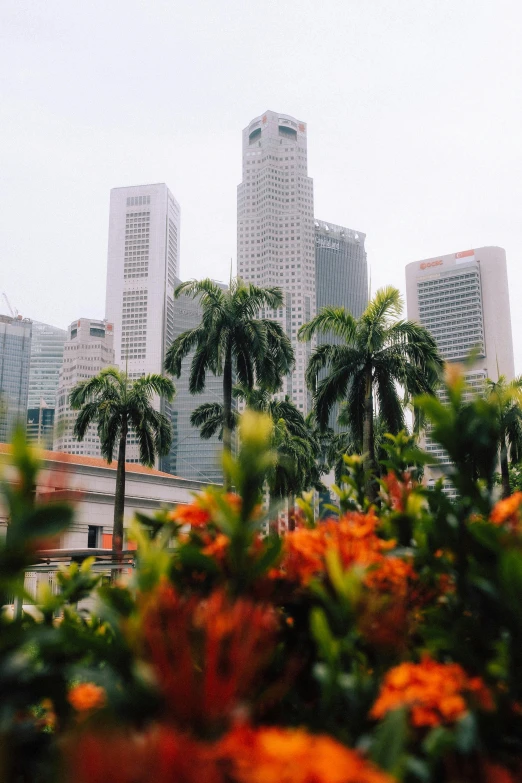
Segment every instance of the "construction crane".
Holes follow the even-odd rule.
[[[14,309],[14,311],[5,292],[3,292],[2,295],[9,309],[12,318],[18,318],[19,313],[18,310]]]

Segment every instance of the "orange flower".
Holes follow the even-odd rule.
[[[411,591],[412,584],[418,580],[418,576],[415,571],[410,561],[399,558],[390,556],[385,558],[374,567],[369,570],[365,576],[364,582],[367,587],[383,593],[390,593],[397,597],[406,598]]]
[[[209,511],[201,506],[198,501],[192,503],[187,505],[178,505],[169,515],[169,519],[182,525],[189,524],[194,527],[198,527],[206,525],[212,519]]]
[[[393,779],[366,761],[356,752],[347,748],[326,735],[313,736],[302,730],[273,727],[255,729],[239,726],[222,739],[216,750],[217,757],[229,771],[230,780],[236,783],[391,783]]]
[[[91,683],[82,683],[70,689],[67,697],[69,702],[77,712],[85,712],[103,708],[106,704],[106,693],[103,687]]]
[[[302,585],[307,585],[313,577],[321,575],[325,572],[325,555],[329,548],[338,551],[342,564],[346,568],[356,565],[368,566],[382,560],[384,552],[395,546],[395,542],[382,540],[376,532],[379,521],[374,512],[371,511],[365,514],[357,512],[346,513],[339,521],[328,520],[320,523],[313,529],[304,528],[288,532],[285,536],[283,546],[283,557],[280,570],[271,574]]]
[[[468,711],[468,700],[473,702],[482,709],[491,710],[494,706],[490,691],[479,677],[470,678],[459,664],[440,664],[427,656],[418,664],[404,663],[390,670],[385,677],[378,698],[369,714],[376,719],[380,719],[389,711],[402,707],[409,707],[411,724],[417,727],[427,727],[453,723]]]
[[[400,478],[393,471],[389,471],[387,475],[382,480],[382,494],[389,505],[394,511],[405,512],[408,499],[415,485],[409,472],[404,472]]]
[[[86,783],[147,783],[152,780],[156,783],[256,783],[392,783],[392,778],[366,761],[356,752],[345,747],[327,736],[314,736],[296,729],[238,727],[215,743],[200,742],[169,727],[159,726],[140,734],[117,732],[107,735],[84,733],[70,739],[65,747],[65,779]]]
[[[505,525],[509,531],[520,533],[522,528],[521,523],[522,492],[517,492],[507,498],[499,501],[494,507],[490,516],[490,521],[496,525]]]
[[[195,498],[191,504],[176,506],[173,511],[169,513],[169,519],[183,525],[189,524],[193,527],[203,527],[213,521],[219,509],[215,496],[209,492],[203,492]],[[241,507],[241,497],[234,493],[225,493],[222,497],[227,504],[237,513]]]
[[[145,607],[143,618],[143,630],[146,656],[153,665],[167,704],[168,715],[182,727],[191,726],[196,732],[206,727],[214,729],[225,727],[233,712],[244,702],[253,701],[262,680],[262,676],[275,648],[278,623],[275,609],[245,599],[231,600],[219,589],[205,599],[180,597],[170,585],[162,584]]]
[[[209,557],[212,557],[219,561],[223,560],[230,542],[229,538],[223,534],[218,534],[214,540],[212,540],[201,550],[203,554]]]

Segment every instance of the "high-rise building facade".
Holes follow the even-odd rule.
[[[365,234],[342,226],[316,219],[314,223],[315,235],[315,262],[316,308],[318,313],[325,306],[343,307],[356,318],[360,317],[368,304],[368,283],[367,256],[365,248]],[[338,432],[337,418],[339,405],[335,405],[330,416],[329,425]],[[328,335],[327,340],[323,336],[318,342],[340,343],[340,339],[334,335]],[[323,371],[319,377],[324,378],[328,372]]]
[[[110,202],[106,303],[106,318],[114,327],[114,351],[117,365],[133,379],[152,373],[162,373],[166,351],[174,337],[173,317],[175,280],[179,272],[179,250],[180,210],[177,202],[165,184],[154,184],[111,189]],[[136,441],[129,437],[129,461],[136,461],[139,456]],[[156,408],[171,417],[171,406],[165,401],[155,400]]]
[[[30,364],[27,421],[27,434],[29,439],[42,443],[48,448],[52,448],[52,441],[57,389],[59,380],[59,372],[62,365],[64,346],[67,335],[66,330],[33,320]]]
[[[424,325],[435,339],[443,358],[448,362],[465,362],[470,352],[475,351],[475,360],[466,369],[467,382],[472,389],[481,390],[487,377],[496,380],[500,374],[511,380],[514,376],[514,364],[506,258],[505,251],[498,247],[484,247],[438,256],[411,263],[406,266],[407,310],[409,318]],[[428,434],[424,448],[444,463],[448,458],[439,446],[431,441]]]
[[[69,399],[71,391],[76,384],[98,374],[103,368],[114,365],[115,361],[113,346],[113,324],[104,321],[81,318],[70,325],[67,331],[67,339],[64,345],[63,361],[59,374],[55,420],[54,450],[63,452],[88,456],[101,457],[101,451],[96,425],[90,426],[82,442],[74,437],[73,430],[78,412],[71,409]]]
[[[280,321],[291,341],[296,355],[295,371],[285,379],[283,390],[305,415],[309,410],[310,402],[304,377],[312,345],[296,341],[298,329],[316,314],[313,181],[307,174],[307,128],[305,123],[288,115],[268,111],[251,121],[243,131],[242,156],[242,181],[238,188],[238,208],[237,245],[238,275],[244,280],[260,286],[279,286],[284,290],[285,300],[282,308],[262,311],[260,316]]]
[[[8,316],[0,315],[0,442],[7,442],[10,438],[14,427],[20,422],[25,426],[26,421],[29,384],[29,373],[31,346],[32,323],[29,319],[15,318]]]
[[[364,234],[348,228],[316,219],[314,223],[315,233],[315,278],[317,311],[326,306],[343,307],[357,318],[362,314],[368,304],[368,276]]]
[[[167,471],[182,478],[211,483],[222,483],[223,472],[220,460],[222,445],[217,436],[204,441],[200,436],[200,430],[190,424],[190,417],[195,408],[204,403],[214,402],[223,403],[223,378],[207,372],[204,392],[193,396],[189,390],[189,376],[193,353],[190,353],[183,361],[180,377],[175,380],[176,393],[172,406],[172,444]],[[183,295],[174,301],[174,337],[199,325],[202,313],[199,300]]]

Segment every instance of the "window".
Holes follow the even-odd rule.
[[[87,548],[97,548],[100,546],[101,534],[102,528],[99,526],[88,525],[88,533]]]

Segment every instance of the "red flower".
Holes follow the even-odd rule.
[[[169,717],[184,728],[189,726],[201,731],[225,726],[235,710],[243,704],[253,700],[261,682],[261,676],[274,650],[278,625],[275,611],[271,608],[245,599],[231,600],[220,590],[215,592],[207,599],[181,598],[170,585],[161,585],[144,610],[143,629],[147,656],[151,662],[166,700]]]

